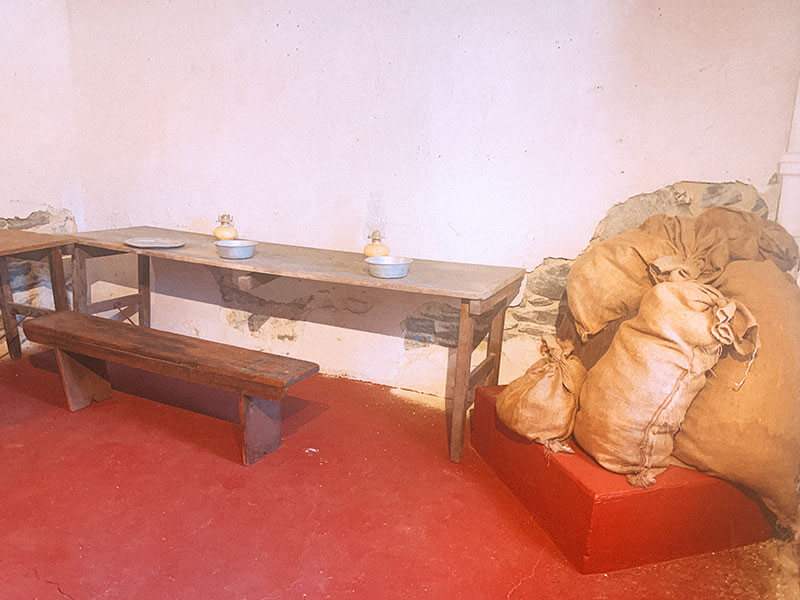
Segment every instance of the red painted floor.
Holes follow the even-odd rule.
[[[295,387],[284,421],[285,438],[282,447],[250,468],[241,466],[231,423],[120,392],[111,399],[75,413],[66,411],[58,375],[24,361],[0,364],[0,599],[291,599],[534,599],[789,598],[777,592],[773,543],[607,574],[578,575],[522,506],[467,444],[460,465],[447,460],[444,417],[440,412],[403,403],[381,386],[319,376]],[[206,405],[217,398],[219,416],[235,415],[234,399],[200,387],[189,389]],[[164,394],[185,393],[187,388],[135,374],[129,383]]]

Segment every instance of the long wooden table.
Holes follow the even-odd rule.
[[[505,313],[509,303],[518,292],[525,273],[524,269],[415,259],[407,276],[400,279],[381,279],[370,276],[360,253],[259,242],[251,259],[224,260],[216,254],[213,236],[153,227],[132,227],[76,234],[73,269],[74,309],[91,315],[117,308],[123,317],[138,313],[140,325],[150,326],[150,257],[234,270],[249,274],[261,282],[284,277],[450,298],[460,302],[459,329],[455,364],[452,411],[448,426],[450,459],[460,462],[464,438],[469,391],[477,385],[494,385],[498,379]],[[86,260],[120,253],[136,253],[138,262],[138,292],[127,296],[91,303],[86,275]],[[473,370],[471,363],[476,322],[480,318],[489,319],[487,355]],[[135,248],[124,242],[135,237],[176,239],[185,244],[177,248]]]
[[[33,261],[48,261],[55,310],[69,309],[62,258],[62,251],[76,240],[70,235],[37,233],[25,230],[0,230],[0,312],[2,316],[9,356],[14,360],[20,359],[22,355],[17,316],[29,317],[43,315],[52,311],[42,307],[37,307],[22,303],[14,302],[9,270],[7,262],[8,258]]]

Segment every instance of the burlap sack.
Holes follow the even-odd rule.
[[[643,294],[655,283],[691,279],[712,284],[731,260],[770,260],[785,271],[797,265],[799,252],[796,241],[783,227],[756,214],[727,207],[712,207],[694,218],[659,215],[648,218],[639,228],[590,246],[574,263],[567,279],[567,290],[570,310],[574,317],[576,330],[583,341],[602,330],[608,323],[634,315]]]
[[[660,257],[678,254],[677,250],[668,239],[638,229],[634,229],[604,241],[592,245],[576,259],[567,278],[567,294],[569,306],[579,337],[584,340],[600,331],[610,322],[636,313],[642,297],[652,286],[648,273],[648,265]]]
[[[721,230],[727,236],[730,260],[771,260],[782,270],[787,271],[791,269],[797,264],[799,251],[796,241],[784,228],[775,222],[764,219],[755,213],[743,211],[728,207],[718,206],[705,211],[695,218],[695,229],[702,236],[713,230]]]
[[[648,218],[640,227],[641,230],[656,236],[668,239],[677,251],[676,255],[659,257],[648,265],[651,280],[655,283],[691,279],[706,283],[711,282],[719,276],[729,261],[728,238],[720,228],[696,229],[695,219],[688,217],[667,216],[662,214]]]
[[[581,390],[574,431],[577,442],[604,467],[615,472],[626,474],[631,485],[646,487],[655,482],[655,476],[666,468],[673,447],[673,437],[680,427],[687,408],[705,383],[706,373],[717,361],[724,344],[735,344],[740,352],[754,351],[758,340],[755,322],[745,307],[730,301],[712,287],[692,281],[659,283],[643,297],[638,314],[621,325],[608,350],[590,370]]]
[[[794,528],[799,533],[800,503],[797,486],[800,481],[800,288],[771,262],[738,261],[730,264],[716,284],[726,296],[746,303],[758,321],[761,346],[758,356],[740,389],[736,390],[747,365],[733,356],[723,356],[703,390],[698,394],[686,414],[682,430],[675,437],[674,455],[684,462],[706,472],[745,486],[757,493],[769,509],[777,515],[780,524]]]
[[[553,451],[572,451],[565,442],[572,432],[579,392],[586,375],[586,369],[572,353],[572,344],[568,342],[559,342],[552,336],[543,336],[541,350],[543,358],[530,367],[525,374],[508,384],[498,396],[496,406],[498,417],[510,428],[528,438],[544,445]]]

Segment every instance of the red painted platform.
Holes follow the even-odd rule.
[[[471,443],[475,449],[534,516],[567,558],[582,573],[607,572],[687,556],[737,547],[769,539],[772,532],[757,503],[730,484],[690,469],[673,466],[657,478],[656,484],[646,489],[632,487],[623,476],[605,470],[573,443],[576,454],[547,454],[543,446],[529,441],[506,427],[496,416],[495,399],[502,386],[477,388],[472,422]]]

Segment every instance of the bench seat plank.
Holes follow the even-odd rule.
[[[27,321],[23,325],[26,336],[33,341],[76,353],[121,363],[166,375],[198,382],[202,384],[245,393],[264,398],[273,398],[277,392],[319,371],[317,364],[173,333],[146,328],[70,311],[58,311],[51,314]]]
[[[319,371],[319,366],[314,363],[114,321],[70,311],[58,311],[24,322],[23,327],[29,340],[55,347],[60,371],[69,409],[75,411],[112,395],[105,360],[236,392],[239,404],[242,462],[248,466],[281,445],[281,401],[286,395],[289,386]]]

